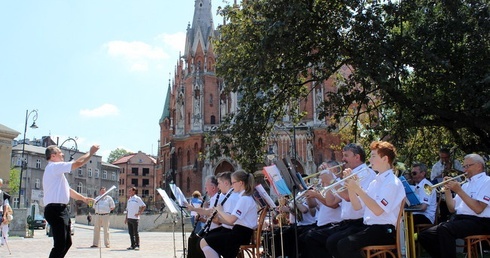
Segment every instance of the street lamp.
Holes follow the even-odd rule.
[[[22,179],[24,167],[28,166],[27,165],[27,162],[24,157],[25,153],[25,146],[26,136],[28,117],[29,119],[30,115],[34,113],[33,120],[33,122],[30,128],[35,129],[39,127],[35,123],[38,117],[38,113],[37,109],[31,110],[33,111],[26,110],[25,126],[24,130],[23,141],[21,159],[20,184],[19,182],[19,199],[18,197],[19,205],[18,209],[19,208],[21,207],[21,197],[22,183]]]

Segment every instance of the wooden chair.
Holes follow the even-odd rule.
[[[260,257],[260,252],[262,233],[262,229],[264,221],[268,211],[267,207],[264,207],[260,212],[260,214],[258,218],[258,226],[257,228],[252,235],[251,244],[245,245],[241,245],[240,248],[237,258],[245,258],[245,254],[249,257],[253,258]]]
[[[397,258],[397,257],[401,258],[400,237],[400,225],[403,213],[406,200],[406,198],[404,198],[401,203],[399,212],[396,224],[397,231],[396,232],[396,244],[392,245],[381,245],[367,246],[363,248],[362,249],[362,250],[365,254],[367,258],[376,257],[381,257],[385,258],[388,253],[392,258]]]
[[[436,209],[435,216],[434,224],[421,224],[415,225],[415,232],[417,235],[418,236],[420,232],[433,226],[438,225],[438,220],[439,214],[440,212],[439,207],[441,200],[441,198],[439,198],[438,202],[437,200],[437,205]],[[417,257],[420,257],[421,248],[420,243],[421,242],[417,241]]]
[[[470,258],[475,258],[480,256],[477,254],[480,254],[482,258],[483,256],[482,243],[485,242],[490,245],[490,235],[473,235],[465,238],[465,243],[467,250],[467,257]]]

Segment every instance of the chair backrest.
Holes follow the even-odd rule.
[[[396,224],[396,243],[397,253],[398,257],[402,257],[401,248],[402,250],[401,245],[400,240],[401,242],[400,233],[400,227],[405,206],[406,200],[406,196],[401,202],[400,208]]]
[[[255,232],[255,236],[253,240],[252,244],[256,245],[256,247],[257,257],[261,257],[259,255],[261,242],[262,236],[262,230],[264,221],[268,211],[268,206],[265,206],[260,212],[260,214],[258,220],[258,226]]]

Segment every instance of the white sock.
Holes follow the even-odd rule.
[[[206,258],[218,258],[220,257],[218,253],[213,249],[209,246],[206,246],[202,248],[202,250]]]

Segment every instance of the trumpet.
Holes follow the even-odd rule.
[[[346,189],[345,186],[342,186],[338,189],[334,189],[338,186],[343,184],[347,180],[359,175],[360,175],[361,172],[368,169],[369,168],[364,168],[354,173],[347,176],[342,179],[331,184],[326,187],[322,187],[324,188],[319,192],[321,193],[323,197],[325,197],[328,191],[337,192],[341,192],[345,190]],[[363,178],[359,178],[358,180],[362,179]]]
[[[320,175],[321,174],[325,171],[328,170],[344,166],[347,163],[339,163],[338,165],[330,167],[321,171],[307,176],[302,179],[305,180],[313,178]],[[333,173],[335,176],[339,176],[342,172],[343,171],[339,171],[341,172]]]
[[[433,194],[432,193],[434,189],[436,189],[438,193],[442,193],[446,191],[446,190],[443,186],[440,190],[439,188],[448,182],[454,180],[464,177],[464,180],[459,183],[462,184],[466,182],[466,175],[464,174],[460,174],[460,175],[452,177],[453,178],[448,179],[434,185],[425,184],[424,186],[424,190],[427,195]]]

